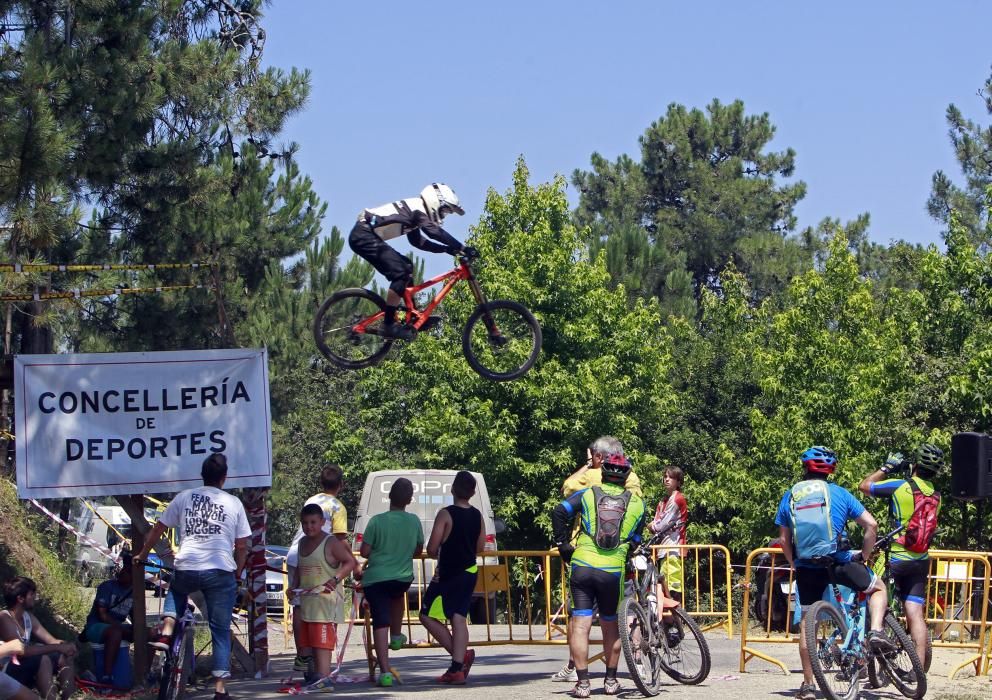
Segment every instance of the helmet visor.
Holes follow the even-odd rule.
[[[448,203],[443,203],[438,209],[438,213],[440,217],[444,217],[451,213],[455,213],[460,215],[464,215],[464,210],[459,206]]]

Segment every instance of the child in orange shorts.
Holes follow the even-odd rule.
[[[300,615],[302,622],[302,636],[314,651],[315,671],[321,682],[325,682],[331,671],[332,653],[336,645],[336,635],[334,622],[338,617],[336,610],[344,603],[336,589],[341,580],[354,570],[355,562],[346,543],[322,530],[325,516],[322,508],[316,504],[307,504],[301,511],[301,525],[304,535],[299,544],[299,565],[297,570],[300,588],[305,590],[301,596]],[[317,588],[313,593],[306,591]]]

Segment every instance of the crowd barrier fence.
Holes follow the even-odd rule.
[[[925,614],[935,648],[948,648],[973,652],[968,658],[952,668],[949,675],[952,679],[964,668],[971,666],[977,676],[987,675],[992,657],[992,628],[988,618],[990,571],[990,558],[988,554],[950,550],[931,550]],[[787,674],[789,669],[785,662],[758,648],[761,644],[799,644],[798,628],[791,621],[797,602],[793,574],[779,548],[758,548],[749,553],[745,567],[739,670],[745,673],[747,664],[755,658],[777,665]],[[775,596],[775,587],[782,587],[785,596]],[[756,575],[756,571],[765,571],[764,575]]]

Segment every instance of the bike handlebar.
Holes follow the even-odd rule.
[[[137,565],[141,565],[142,567],[151,566],[170,573],[175,573],[176,570],[172,567],[170,567],[162,563],[158,563],[145,560],[134,559],[133,564]]]
[[[877,539],[872,552],[877,552],[890,545],[893,540],[905,529],[905,525],[901,524],[893,530]]]

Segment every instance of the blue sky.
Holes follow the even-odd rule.
[[[800,226],[814,225],[827,216],[848,220],[867,210],[872,216],[872,239],[940,243],[940,227],[924,210],[933,172],[940,168],[961,179],[947,136],[945,109],[953,101],[971,118],[990,123],[977,92],[989,74],[992,55],[987,39],[992,17],[992,3],[959,0],[946,2],[698,2],[553,0],[419,3],[386,1],[276,0],[266,9],[265,62],[271,66],[310,68],[313,92],[305,110],[291,119],[282,138],[300,144],[299,163],[328,207],[325,230],[336,224],[347,233],[359,209],[415,194],[429,181],[447,181],[461,197],[468,215],[448,218],[448,229],[460,239],[479,217],[487,188],[507,189],[517,156],[524,155],[535,183],[588,166],[594,150],[611,159],[625,152],[639,159],[638,136],[674,102],[701,109],[715,97],[724,102],[742,98],[749,113],[768,112],[777,130],[772,148],[797,150],[796,177],[808,183],[808,193],[797,209]],[[428,273],[440,270],[441,260],[428,262]]]

